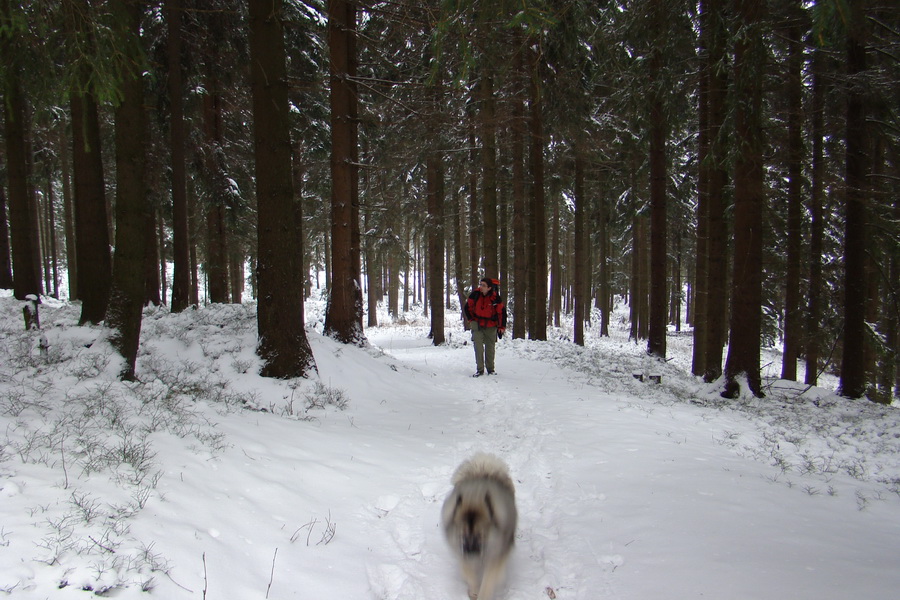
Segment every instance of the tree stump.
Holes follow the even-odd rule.
[[[38,297],[34,295],[28,295],[24,306],[23,307],[23,312],[25,323],[25,331],[36,330],[40,329],[40,324],[38,306]]]

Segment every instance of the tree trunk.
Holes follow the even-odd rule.
[[[575,143],[574,212],[574,279],[573,285],[574,305],[574,343],[581,346],[585,346],[584,331],[584,324],[586,315],[589,311],[590,303],[587,268],[590,249],[585,238],[585,209],[587,201],[584,188],[584,170],[585,162],[583,144],[579,141]]]
[[[0,186],[0,288],[5,289],[13,289],[13,279],[12,266],[9,241],[9,231],[7,221],[7,200],[4,186]]]
[[[111,280],[111,262],[107,210],[98,117],[96,103],[91,95],[72,92],[71,107],[73,127],[73,159],[75,210],[75,233],[79,297],[82,302],[82,311],[79,323],[99,323],[105,318]]]
[[[151,205],[145,225],[146,229],[144,260],[144,292],[143,305],[162,306],[162,296],[160,295],[161,279],[160,267],[162,263],[161,250],[159,243],[158,226],[159,211],[156,207]]]
[[[444,292],[445,296],[444,305],[446,309],[452,308],[451,293],[451,288],[452,282],[450,272],[453,259],[449,240],[445,239],[444,264],[447,266],[444,270]]]
[[[199,233],[198,232],[198,200],[195,193],[188,189],[188,218],[189,238],[190,284],[190,304],[194,306],[199,306],[199,287],[198,264],[197,249]]]
[[[42,194],[38,195],[36,189],[31,185],[31,192],[35,200],[35,207],[38,215],[40,262],[43,273],[42,287],[47,295],[52,295],[53,285],[51,273],[51,254],[49,253],[50,241],[50,229],[49,225],[50,217],[49,205],[52,204],[52,199],[48,195],[52,194],[52,178],[48,176],[46,189]],[[46,170],[46,164],[43,170]]]
[[[24,301],[28,295],[40,296],[43,292],[41,282],[38,216],[34,197],[29,192],[29,166],[27,138],[26,101],[21,85],[20,67],[14,57],[14,41],[8,38],[9,33],[0,33],[6,79],[3,100],[5,120],[6,152],[10,233],[14,297]],[[9,1],[3,0],[0,25],[12,28],[8,24],[11,17]]]
[[[331,227],[325,226],[323,233],[324,265],[325,289],[330,291],[332,287],[331,285],[332,269],[333,262],[331,258],[332,245],[331,238]]]
[[[417,288],[421,293],[421,301],[423,305],[423,316],[428,317],[431,303],[429,282],[428,259],[428,238],[426,228],[424,227],[418,231],[417,240],[421,240],[417,245],[417,254],[416,259],[418,278],[418,284]]]
[[[125,42],[120,49],[128,60],[129,70],[122,72],[122,100],[115,112],[116,166],[116,239],[110,300],[105,324],[110,330],[110,342],[123,358],[125,363],[120,374],[124,380],[135,380],[135,364],[138,350],[145,285],[145,248],[148,236],[154,234],[148,226],[152,221],[145,179],[145,145],[146,134],[140,38],[141,4],[135,0],[130,0],[115,4],[117,16],[125,33]]]
[[[666,158],[666,125],[662,98],[658,98],[654,101],[651,112],[650,153],[650,199],[651,203],[650,234],[650,262],[648,354],[657,358],[666,359],[667,308],[667,284],[668,268],[667,257],[668,243],[667,239]]]
[[[160,208],[161,207],[157,207],[155,220],[157,229],[155,236],[157,240],[158,254],[158,277],[160,284],[161,298],[160,296],[161,305],[166,305],[168,302],[167,261],[166,242],[167,239],[165,227],[165,220]]]
[[[705,320],[706,339],[704,345],[705,363],[703,369],[704,380],[710,384],[722,375],[722,360],[728,321],[728,235],[726,218],[728,174],[728,149],[724,131],[728,112],[728,69],[724,66],[728,60],[726,43],[727,33],[724,0],[708,0],[710,24],[708,122],[710,147],[707,161],[708,165],[707,254],[704,313],[697,312],[698,318]]]
[[[547,222],[544,183],[544,159],[543,154],[545,146],[542,109],[543,105],[540,73],[542,57],[539,48],[535,47],[532,50],[530,108],[530,122],[531,130],[530,157],[533,186],[532,190],[530,218],[531,225],[532,247],[531,258],[533,266],[532,306],[529,333],[529,339],[547,341],[547,311],[548,289]]]
[[[735,0],[735,11],[739,20],[740,35],[736,41],[734,61],[735,101],[735,130],[737,153],[735,160],[735,251],[732,286],[732,305],[730,327],[730,343],[725,369],[726,382],[723,397],[736,398],[739,391],[738,377],[745,374],[750,392],[759,397],[763,397],[760,368],[760,351],[762,284],[762,236],[764,192],[762,121],[762,85],[765,62],[765,48],[761,31],[762,5],[755,0]]]
[[[225,303],[229,302],[228,283],[228,233],[226,219],[228,196],[232,194],[229,184],[225,162],[224,137],[224,127],[222,115],[222,97],[220,92],[218,47],[216,39],[209,39],[206,79],[206,93],[203,97],[203,126],[205,145],[203,150],[204,160],[203,177],[206,194],[205,211],[206,231],[206,267],[209,301],[217,303]],[[213,23],[217,25],[218,21],[214,19]]]
[[[212,200],[212,205],[208,207],[206,214],[207,249],[206,258],[206,269],[208,281],[208,301],[215,303],[226,303],[230,301],[228,289],[228,236],[226,224],[226,211],[224,198],[220,197]],[[221,193],[221,185],[216,189]]]
[[[671,298],[670,323],[673,324],[677,333],[681,332],[683,298],[682,292],[683,288],[682,279],[683,269],[682,238],[679,234],[674,240],[675,248],[675,262],[673,266],[673,281]]]
[[[479,84],[481,100],[480,120],[482,179],[482,210],[484,230],[482,239],[484,244],[484,263],[485,275],[494,278],[499,277],[497,205],[497,159],[496,136],[496,115],[493,82],[491,73],[484,73]]]
[[[348,56],[347,82],[351,85],[349,121],[352,125],[350,132],[350,154],[348,164],[352,168],[351,185],[350,221],[351,225],[350,238],[350,265],[356,286],[355,305],[355,322],[361,333],[360,345],[366,343],[362,322],[363,311],[362,288],[362,249],[360,225],[361,221],[360,204],[360,180],[357,166],[360,162],[359,149],[359,134],[358,91],[354,79],[357,75],[358,59],[356,27],[358,4],[357,0],[352,0],[352,5],[348,0],[347,13],[347,21],[352,27],[347,38]]]
[[[810,239],[808,308],[806,330],[806,368],[805,385],[817,385],[818,379],[822,303],[823,275],[822,259],[824,236],[823,210],[824,170],[824,90],[821,73],[823,50],[815,49],[812,61],[813,80],[812,85],[812,123],[811,127],[812,149],[810,210]]]
[[[378,325],[377,313],[380,288],[379,283],[380,268],[377,254],[375,248],[375,236],[371,234],[370,223],[373,212],[371,202],[363,216],[363,229],[366,233],[362,247],[363,257],[365,263],[366,297],[367,308],[366,313],[367,319],[366,327],[374,327]],[[363,171],[363,189],[370,189],[369,175],[367,171]],[[364,157],[368,154],[367,150],[364,146]]]
[[[847,39],[847,67],[848,71],[845,148],[846,156],[846,169],[844,259],[844,337],[839,393],[847,398],[861,398],[866,392],[865,338],[866,292],[866,176],[867,164],[866,147],[869,139],[866,129],[865,87],[860,77],[867,67],[864,29],[865,25],[864,0],[859,0],[850,6]]]
[[[47,237],[48,245],[45,252],[48,256],[50,269],[50,282],[47,287],[47,292],[51,294],[53,298],[59,299],[59,277],[58,254],[58,246],[55,219],[55,195],[53,189],[52,177],[48,179],[48,184],[46,198],[46,215]]]
[[[469,171],[469,208],[468,212],[469,222],[469,248],[470,270],[470,284],[473,289],[477,287],[480,278],[479,269],[481,265],[481,248],[484,235],[481,217],[483,212],[479,209],[478,196],[478,177],[476,165],[477,154],[474,127],[470,118],[469,143],[470,150],[468,167]]]
[[[332,146],[331,165],[332,187],[332,279],[324,332],[343,343],[363,344],[365,340],[362,323],[362,292],[360,282],[358,241],[359,237],[356,154],[356,90],[351,78],[355,76],[356,0],[328,0],[328,38],[330,54],[330,93]]]
[[[886,351],[882,355],[879,367],[879,398],[882,402],[889,403],[900,395],[900,389],[895,389],[898,372],[898,358],[900,358],[900,320],[898,312],[895,284],[886,286],[884,297],[886,306],[881,318],[881,330],[885,338]],[[888,272],[889,282],[900,282],[900,249],[896,245],[887,251]],[[895,221],[900,220],[900,197],[894,193],[892,212]],[[894,173],[900,173],[900,164],[894,163]]]
[[[105,191],[103,164],[101,154],[101,139],[97,102],[90,90],[93,77],[90,64],[82,63],[77,65],[78,88],[70,91],[71,120],[72,124],[76,254],[79,297],[82,301],[80,324],[101,322],[106,314],[111,282],[111,266],[109,219]],[[84,22],[87,9],[83,0],[67,0],[68,23],[71,35],[85,35],[90,26]]]
[[[788,176],[787,259],[785,299],[785,335],[781,379],[797,380],[797,361],[800,351],[802,329],[801,325],[802,313],[800,308],[801,298],[802,210],[803,154],[802,70],[804,61],[801,23],[802,9],[798,0],[791,5],[787,36],[789,48],[787,81],[788,126],[787,172]]]
[[[685,301],[685,309],[684,322],[692,326],[694,322],[694,306],[693,302],[694,302],[693,292],[694,288],[691,282],[694,277],[693,270],[695,269],[695,265],[690,260],[688,263],[688,270],[687,274],[688,280]]]
[[[229,276],[230,298],[230,302],[236,304],[242,303],[245,280],[245,268],[246,252],[242,243],[235,236],[229,237],[229,255],[228,259],[229,265],[228,270]],[[302,283],[305,288],[307,281],[305,276],[308,271],[306,268],[301,268],[299,272],[304,275]],[[295,223],[303,221],[295,215]],[[298,244],[303,244],[304,240],[298,240]],[[300,202],[295,202],[295,206],[301,204]],[[304,300],[306,295],[304,292]]]
[[[172,312],[179,312],[188,307],[191,301],[191,281],[190,238],[186,176],[186,162],[185,155],[186,129],[184,117],[184,97],[182,69],[182,30],[183,0],[165,0],[164,14],[167,26],[168,90],[170,105],[170,140],[172,189],[173,255],[174,265],[171,308]]]
[[[512,100],[511,146],[512,172],[512,191],[513,213],[512,219],[513,241],[512,329],[512,339],[524,339],[527,332],[528,247],[526,226],[527,222],[526,217],[524,145],[525,115],[523,93],[518,93]],[[516,53],[516,72],[523,77],[525,72],[524,61],[524,51],[520,48]]]
[[[499,269],[497,277],[501,282],[501,286],[506,287],[509,281],[509,198],[507,191],[507,186],[503,185],[498,200],[498,252],[499,258],[498,267]],[[508,296],[505,292],[503,296]]]
[[[610,243],[608,210],[606,199],[601,197],[598,209],[599,231],[598,237],[600,270],[599,275],[599,288],[598,301],[601,312],[600,335],[604,337],[609,337],[609,327],[612,304],[610,285]]]
[[[467,298],[466,289],[466,280],[464,274],[464,262],[465,218],[465,201],[464,196],[460,194],[458,189],[455,185],[453,188],[453,214],[457,216],[454,220],[454,275],[456,282],[456,288],[457,296],[461,311],[464,306]]]
[[[376,253],[373,247],[373,242],[370,236],[367,236],[367,240],[364,245],[365,251],[365,258],[367,286],[367,327],[375,327],[378,325],[377,312],[379,293],[378,284],[378,275],[380,271]],[[365,221],[364,226],[365,231],[369,231],[369,213],[367,212],[364,218]]]
[[[403,254],[405,258],[403,265],[403,271],[404,275],[403,282],[403,300],[402,309],[404,313],[409,312],[409,302],[411,293],[410,284],[410,268],[411,236],[408,217],[404,221],[404,247]]]
[[[642,215],[639,219],[640,223],[640,238],[639,287],[641,291],[639,298],[638,338],[642,340],[649,340],[650,310],[650,261],[651,263],[648,217]]]
[[[641,232],[641,217],[636,215],[632,218],[631,231],[631,244],[632,248],[630,270],[630,282],[629,286],[630,296],[629,300],[630,332],[629,338],[636,341],[640,338],[640,315],[641,299],[644,294],[641,288],[641,279],[640,274],[641,270],[643,242]],[[633,194],[637,190],[632,186]]]
[[[560,327],[560,315],[562,308],[562,293],[563,287],[560,257],[560,216],[559,207],[561,198],[554,181],[552,185],[550,194],[552,209],[552,213],[550,225],[549,272],[550,277],[549,290],[549,317],[554,327]]]
[[[695,265],[693,291],[694,313],[702,316],[693,320],[692,373],[696,376],[703,376],[706,371],[707,316],[709,245],[709,186],[711,169],[710,164],[710,94],[711,78],[715,72],[710,47],[712,20],[711,9],[715,0],[699,0],[700,31],[699,36],[699,55],[701,62],[698,80],[698,185]]]
[[[65,128],[61,128],[59,150],[61,162],[61,171],[63,194],[63,202],[64,228],[66,243],[66,261],[69,301],[78,299],[77,280],[77,267],[74,216],[74,203],[72,195],[70,160],[68,144]]]
[[[400,282],[398,260],[398,253],[396,249],[391,249],[388,254],[387,274],[388,278],[387,286],[388,292],[388,312],[394,319],[398,319],[400,306],[399,298],[400,292]]]
[[[254,150],[258,215],[257,241],[258,253],[258,355],[264,360],[261,376],[283,378],[303,377],[316,369],[313,355],[305,333],[302,294],[302,278],[297,276],[296,253],[288,251],[302,240],[301,223],[294,223],[294,198],[292,180],[290,126],[283,24],[283,0],[251,0],[249,4],[249,42],[251,58],[251,85],[254,128]]]
[[[444,254],[443,198],[443,172],[441,164],[441,156],[435,151],[430,151],[426,159],[427,163],[427,198],[428,278],[429,297],[431,308],[431,335],[433,346],[445,344],[443,293],[442,286],[444,276],[443,260]]]

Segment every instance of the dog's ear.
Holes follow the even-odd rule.
[[[493,504],[491,498],[490,493],[485,493],[485,505],[487,509],[489,516],[491,522],[495,522],[495,516]]]
[[[462,505],[462,498],[460,494],[457,494],[455,505],[453,510],[452,517],[454,519],[456,519]]]

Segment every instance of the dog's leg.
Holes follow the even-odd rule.
[[[480,575],[480,570],[477,564],[473,561],[469,559],[462,559],[462,571],[464,579],[467,585],[467,589],[470,600],[476,600],[478,596],[479,583],[478,582]]]
[[[484,572],[479,591],[476,596],[480,600],[493,600],[494,594],[498,586],[503,580],[505,573],[507,557],[503,557],[497,561],[487,565]]]

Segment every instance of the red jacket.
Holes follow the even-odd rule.
[[[505,305],[502,298],[496,290],[492,290],[489,294],[485,295],[478,290],[474,290],[469,296],[465,308],[465,316],[470,321],[477,321],[480,327],[496,327],[502,332],[506,326],[506,312]]]

